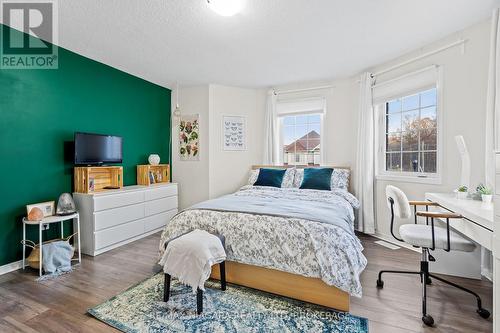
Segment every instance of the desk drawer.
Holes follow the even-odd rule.
[[[469,238],[474,240],[477,243],[486,248],[490,250],[492,249],[492,239],[493,233],[487,229],[480,226],[470,221],[463,219],[450,219],[450,227]],[[445,228],[446,225],[446,221],[442,220]]]
[[[99,211],[113,208],[135,204],[139,203],[144,201],[144,192],[140,191],[135,192],[100,196],[94,196],[94,211]]]
[[[144,231],[147,232],[160,228],[166,225],[170,220],[177,212],[177,209],[174,209],[163,213],[151,216],[144,219]]]
[[[177,196],[171,196],[173,197],[168,197],[155,200],[146,202],[145,205],[145,216],[148,216],[153,215],[171,210],[177,208]]]
[[[173,196],[177,196],[177,185],[171,185],[167,186],[164,186],[156,188],[152,188],[145,192],[145,200],[148,201],[155,200],[161,198]]]
[[[113,227],[105,230],[99,231],[95,233],[95,250],[97,251],[103,248],[117,243],[139,235],[144,234],[144,220],[137,220],[124,224]]]
[[[139,219],[144,217],[144,202],[139,204],[126,206],[94,213],[95,230],[97,231],[100,230]]]

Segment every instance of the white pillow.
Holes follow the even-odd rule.
[[[255,170],[250,170],[248,181],[247,185],[252,185],[257,181],[260,169],[253,169]]]
[[[290,188],[294,187],[294,181],[296,168],[287,168],[282,181],[281,188]],[[256,169],[250,171],[248,182],[248,185],[252,185],[257,181],[260,169]]]
[[[349,169],[339,169],[333,168],[331,179],[331,188],[335,190],[335,188],[348,190],[349,177],[350,171]],[[300,188],[304,175],[304,169],[296,169],[295,174],[294,182],[293,183],[293,187]]]
[[[294,184],[294,181],[296,169],[294,168],[287,168],[287,169],[283,178],[283,180],[281,186],[283,188],[292,188]]]
[[[296,169],[295,174],[295,175],[293,183],[293,187],[298,188],[299,188],[303,180],[304,174],[304,169]]]

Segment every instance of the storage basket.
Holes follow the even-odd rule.
[[[40,255],[40,244],[35,244],[33,241],[29,240],[22,240],[21,243],[22,244],[33,249],[30,254],[26,259],[27,263],[31,268],[38,269],[40,268],[40,261],[39,263]],[[46,244],[58,241],[64,241],[69,243],[69,241],[78,233],[74,233],[66,238],[62,238],[50,240],[45,242],[42,244]],[[71,257],[73,258],[75,250],[76,249],[72,246],[73,251],[72,249]]]

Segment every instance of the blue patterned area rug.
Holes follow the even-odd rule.
[[[219,282],[208,281],[205,286],[203,313],[199,317],[196,313],[196,295],[192,293],[191,289],[173,280],[171,287],[171,296],[168,303],[162,302],[163,294],[163,275],[161,272],[88,311],[94,317],[124,332],[271,332],[324,332],[347,333],[368,333],[368,320],[363,318],[298,301],[262,292],[252,289],[229,284],[226,291],[221,291]]]

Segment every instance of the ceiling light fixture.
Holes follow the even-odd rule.
[[[243,9],[245,4],[245,0],[207,0],[208,5],[210,9],[211,9],[218,14],[222,16],[232,16],[238,13]]]

